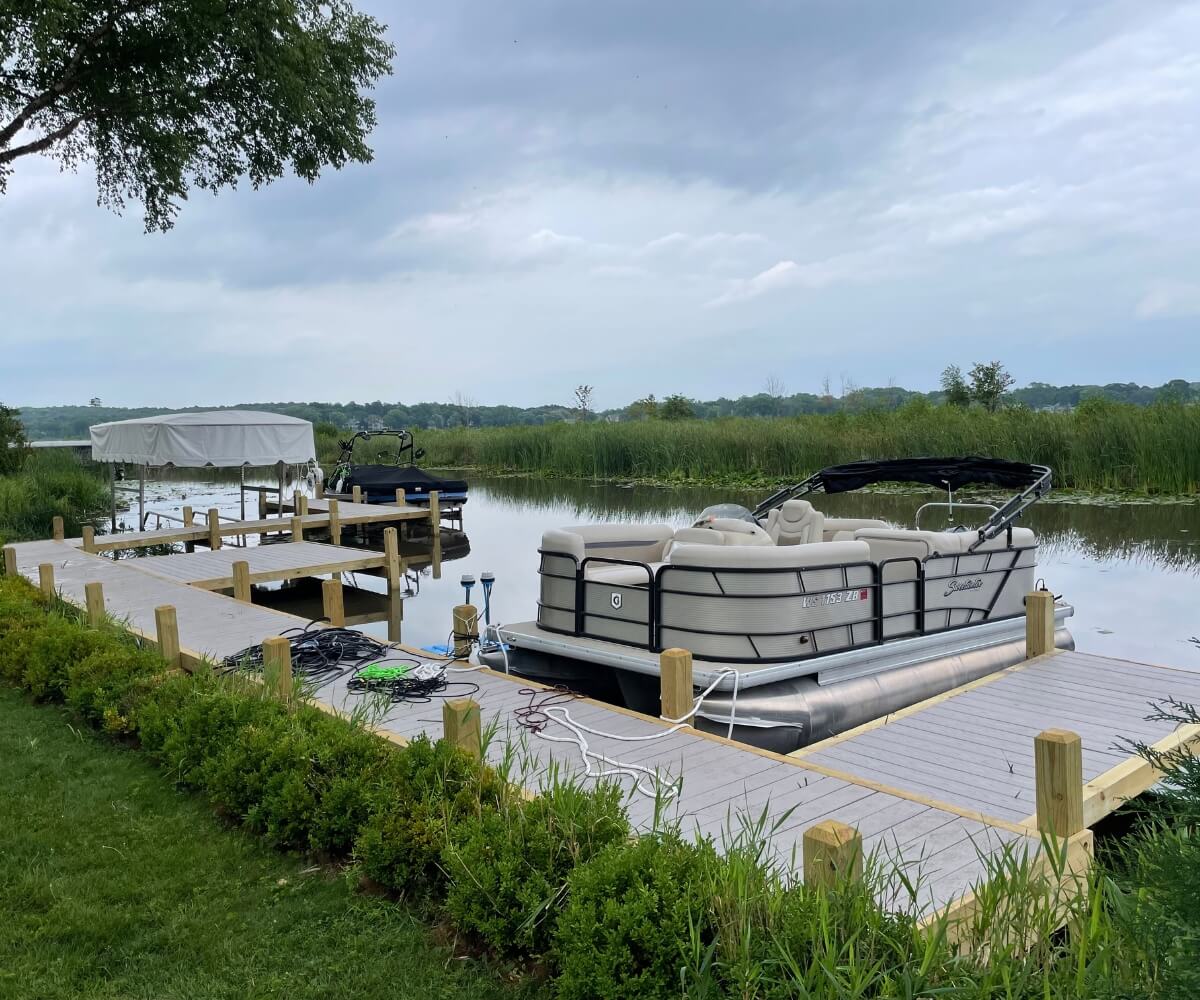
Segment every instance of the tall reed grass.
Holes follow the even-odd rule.
[[[35,450],[28,457],[15,475],[0,477],[0,541],[9,542],[50,537],[54,516],[62,516],[67,537],[79,535],[83,524],[103,514],[109,508],[109,489],[98,466],[89,466],[67,451]]]
[[[1180,495],[1194,493],[1200,485],[1200,406],[1165,404],[1144,407],[1091,401],[1068,413],[1008,409],[993,413],[916,403],[894,411],[773,418],[732,418],[712,420],[566,424],[420,432],[417,443],[426,449],[425,465],[594,479],[715,482],[755,486],[795,480],[824,467],[862,459],[974,454],[1050,465],[1058,486],[1090,491]],[[371,460],[370,443],[355,451],[358,461]],[[332,431],[322,437],[322,457],[328,457]]]

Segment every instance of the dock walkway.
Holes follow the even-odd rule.
[[[669,813],[687,829],[717,836],[746,816],[770,815],[770,849],[780,858],[798,856],[802,833],[816,823],[831,819],[858,828],[866,851],[879,851],[921,883],[919,906],[926,915],[962,902],[998,853],[1012,848],[1035,855],[1042,850],[1033,797],[1033,738],[1042,728],[1074,728],[1083,736],[1088,825],[1151,785],[1157,776],[1147,764],[1118,746],[1122,738],[1173,746],[1200,739],[1200,733],[1146,720],[1148,699],[1168,696],[1200,701],[1200,675],[1074,653],[1042,656],[790,756],[769,753],[686,728],[664,735],[665,722],[584,698],[565,706],[576,723],[606,735],[586,734],[591,751],[642,770],[643,784],[680,782]],[[155,606],[170,604],[176,609],[182,661],[189,667],[228,655],[304,623],[300,618],[264,609],[203,588],[223,582],[224,561],[253,549],[112,561],[63,542],[31,542],[5,550],[16,571],[37,582],[42,563],[53,567],[53,584],[65,600],[84,607],[86,583],[101,581],[108,611],[152,642],[156,639]],[[579,774],[585,769],[579,747],[567,738],[566,728],[553,722],[540,737],[522,726],[519,713],[546,690],[514,677],[453,662],[451,695],[469,694],[480,704],[484,723],[498,730],[488,754],[496,762],[509,750],[528,759],[524,781],[534,791],[550,773]],[[381,733],[401,743],[420,734],[441,736],[441,709],[436,703],[390,705],[376,724]],[[264,558],[325,560],[333,546],[290,543],[263,547]],[[318,702],[345,712],[360,703],[342,679],[316,692]],[[630,819],[643,831],[652,824],[656,806],[650,796],[630,791]],[[434,661],[430,654],[398,646],[399,654]],[[363,555],[345,548],[346,559]]]

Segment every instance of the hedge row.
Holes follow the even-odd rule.
[[[671,830],[634,838],[616,786],[581,787],[560,782],[530,801],[488,767],[446,743],[420,739],[402,748],[380,739],[351,720],[332,717],[309,704],[285,707],[250,680],[174,671],[115,625],[91,629],[63,604],[47,600],[21,579],[0,578],[0,676],[42,700],[64,702],[93,725],[149,754],[179,787],[204,795],[220,813],[253,829],[281,848],[311,852],[395,893],[440,908],[455,926],[498,954],[536,960],[551,971],[555,992],[562,998],[742,997],[947,995],[960,996],[1063,996],[1045,976],[1071,983],[1081,956],[1069,948],[1039,959],[1050,964],[976,967],[918,928],[911,918],[885,914],[875,905],[870,886],[848,885],[832,892],[805,890],[764,862],[753,836],[724,851]]]

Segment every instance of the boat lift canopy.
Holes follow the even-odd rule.
[[[281,501],[284,487],[284,466],[301,465],[315,461],[316,455],[312,424],[306,420],[268,412],[248,410],[220,410],[169,414],[97,424],[90,427],[92,458],[99,462],[134,464],[139,467],[139,530],[144,522],[144,481],[146,468],[235,468],[275,466],[279,472]],[[114,472],[112,524],[116,525]],[[246,518],[244,492],[242,496],[242,518]]]
[[[915,483],[946,489],[952,497],[953,491],[967,485],[990,485],[1018,491],[1016,495],[997,508],[978,530],[979,537],[972,548],[1006,529],[1029,506],[1051,490],[1051,468],[1041,465],[975,456],[960,457],[922,457],[888,460],[866,460],[823,469],[797,484],[783,488],[770,496],[754,509],[754,517],[759,518],[787,501],[810,493],[823,492],[829,494],[857,490],[876,483],[889,482]]]

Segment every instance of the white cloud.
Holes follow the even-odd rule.
[[[1200,284],[1176,281],[1161,281],[1153,284],[1136,304],[1135,315],[1140,319],[1153,319],[1200,316]]]

